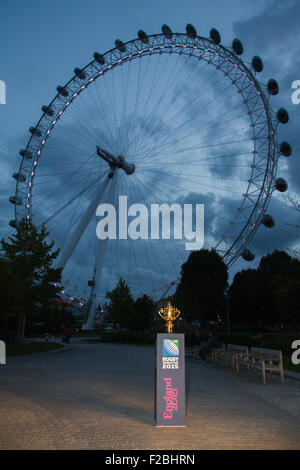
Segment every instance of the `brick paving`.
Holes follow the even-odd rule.
[[[193,358],[187,358],[186,370],[187,382],[187,416],[185,428],[155,428],[154,423],[154,347],[111,344],[98,344],[72,344],[72,350],[64,353],[8,358],[6,366],[0,366],[0,449],[104,449],[111,450],[131,449],[170,450],[233,449],[300,449],[300,382],[287,379],[283,386],[278,377],[264,386],[260,376],[254,376],[243,373],[238,376],[229,369],[209,364],[197,364]]]

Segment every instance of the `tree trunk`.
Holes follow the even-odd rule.
[[[25,313],[23,317],[22,328],[22,341],[24,341],[25,337],[25,328],[26,320],[26,316]]]
[[[17,343],[21,343],[23,340],[23,336],[24,320],[25,316],[24,313],[19,313],[18,325],[18,329],[17,333],[16,340]]]

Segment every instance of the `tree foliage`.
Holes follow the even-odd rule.
[[[261,258],[260,263],[257,269],[252,269],[244,270],[236,274],[230,289],[230,313],[232,321],[240,325],[245,324],[260,324],[268,326],[283,325],[295,325],[300,324],[300,261],[292,257],[284,251],[275,250],[272,254],[269,254]]]
[[[218,314],[224,310],[224,291],[227,285],[228,278],[227,267],[218,253],[214,250],[201,249],[190,254],[188,260],[181,266],[181,279],[173,299],[176,305],[181,310],[183,319],[189,323],[195,320],[200,320],[203,322],[210,320],[215,321]]]
[[[229,290],[229,303],[230,319],[233,324],[242,325],[253,325],[267,322],[272,320],[273,304],[274,301],[270,285],[266,276],[260,270],[254,269],[249,269],[238,272],[235,276]]]
[[[297,245],[292,248],[287,248],[287,252],[292,256],[298,258],[296,259],[300,260],[300,247],[299,243],[300,233],[300,227],[299,223],[296,223],[286,222],[286,225],[297,229],[298,231],[297,237],[298,241],[298,245]],[[293,196],[284,196],[284,198],[288,203],[291,208],[299,214],[300,212],[300,201],[299,196],[295,195]]]
[[[128,318],[131,316],[134,303],[129,287],[123,278],[120,278],[116,286],[113,290],[107,292],[106,295],[110,302],[108,304],[107,309],[109,313],[108,320],[116,325],[118,324],[122,327],[128,327]]]
[[[24,316],[31,320],[38,317],[40,313],[48,309],[52,309],[56,307],[58,298],[57,294],[60,289],[53,284],[60,281],[61,277],[61,269],[56,269],[51,266],[58,255],[58,251],[52,251],[54,242],[48,243],[46,239],[48,234],[44,226],[39,230],[31,223],[24,220],[18,224],[17,231],[5,241],[1,239],[1,261],[0,265],[1,273],[1,293],[3,301],[1,315],[1,322],[2,324],[14,318],[18,318],[18,338],[20,338],[22,325]]]
[[[134,308],[133,328],[137,331],[141,331],[146,330],[151,327],[153,323],[154,307],[154,303],[152,299],[148,295],[144,294],[135,301]]]
[[[108,320],[116,325],[118,325],[122,328],[128,328],[133,331],[141,331],[148,328],[152,325],[154,305],[152,299],[146,295],[141,296],[135,302],[132,296],[129,288],[124,279],[120,278],[116,286],[113,290],[106,293],[106,297],[111,301],[107,304],[107,309],[109,313]]]

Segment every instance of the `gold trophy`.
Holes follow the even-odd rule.
[[[166,322],[166,328],[168,333],[173,333],[173,322],[179,317],[180,313],[178,309],[171,306],[170,301],[168,301],[168,306],[160,309],[158,313],[162,319]]]

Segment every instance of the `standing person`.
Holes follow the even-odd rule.
[[[51,335],[50,333],[45,333],[45,340],[48,341],[50,339]]]
[[[210,330],[209,333],[209,337],[207,342],[206,345],[201,348],[200,353],[200,360],[201,358],[202,362],[206,362],[207,360],[207,356],[212,350],[213,349],[218,347],[219,345],[218,337],[216,334],[215,330]]]
[[[217,348],[219,347],[219,340],[215,329],[212,329],[209,333],[209,337],[208,342],[210,349]]]
[[[68,326],[65,331],[66,342],[69,343],[69,342],[71,335],[71,330]]]

